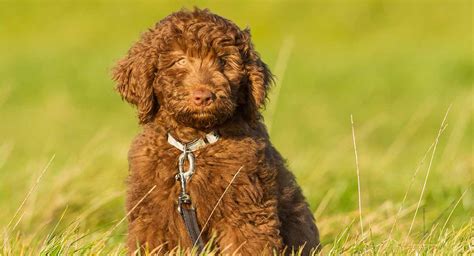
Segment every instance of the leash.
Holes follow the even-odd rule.
[[[192,242],[193,246],[197,246],[198,250],[198,255],[204,248],[204,243],[200,235],[201,231],[198,224],[195,210],[190,196],[187,192],[187,185],[190,181],[195,169],[195,158],[193,152],[218,141],[219,137],[214,131],[205,135],[205,137],[186,144],[180,142],[169,133],[168,134],[168,143],[183,152],[178,156],[178,174],[175,175],[176,180],[180,182],[181,187],[181,191],[178,197],[178,210],[183,220],[189,236]],[[188,163],[188,168],[185,172],[184,167],[186,160]]]

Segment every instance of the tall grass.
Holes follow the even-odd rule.
[[[470,191],[469,187],[464,190],[455,203],[450,205],[447,217],[441,218],[427,229],[415,236],[411,235],[418,210],[422,207],[420,200],[416,203],[407,207],[403,207],[408,194],[411,189],[413,179],[409,185],[399,208],[389,201],[376,208],[364,211],[364,220],[363,222],[360,200],[358,209],[351,212],[329,216],[318,220],[318,224],[323,233],[330,228],[337,230],[332,241],[325,243],[321,254],[327,255],[352,254],[430,254],[447,255],[456,254],[470,255],[472,251],[472,231],[474,227],[472,219],[460,225],[454,226],[448,226],[454,212],[462,200]],[[113,221],[102,228],[91,230],[84,229],[84,214],[73,214],[72,222],[64,223],[65,217],[68,213],[69,206],[65,207],[51,227],[46,226],[31,233],[25,233],[24,229],[17,229],[25,214],[25,206],[31,197],[36,191],[43,177],[52,164],[55,157],[54,155],[41,171],[19,205],[8,225],[4,229],[1,236],[2,241],[1,255],[27,255],[48,254],[61,255],[65,254],[110,255],[123,255],[127,253],[123,243],[123,238],[113,239],[117,228],[123,228],[126,217],[133,211],[135,206],[119,220]],[[432,163],[435,150],[447,125],[447,110],[435,140],[423,157],[422,164],[431,151],[431,157],[429,162]],[[354,122],[351,115],[352,135],[356,159],[358,198],[361,198],[360,178],[362,177],[359,172],[358,154],[356,144]],[[213,255],[217,253],[213,248],[212,241],[206,246],[205,255]],[[107,207],[107,204],[99,203],[93,207],[95,211]],[[173,253],[180,254],[187,254],[192,252],[176,248]],[[360,226],[359,231],[354,227],[355,220],[359,218]],[[160,247],[146,253],[151,254],[159,251]],[[364,226],[366,226],[368,234],[364,236]],[[428,164],[427,176],[432,165]],[[426,175],[422,186],[426,187]],[[391,234],[398,234],[399,238],[394,238]],[[42,212],[38,207],[34,212]],[[407,233],[404,240],[402,233]],[[153,187],[144,198],[155,188]],[[102,198],[106,201],[111,199]],[[418,171],[417,167],[414,177]],[[413,218],[408,217],[413,214]]]

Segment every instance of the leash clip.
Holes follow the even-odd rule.
[[[188,181],[194,173],[195,167],[195,159],[193,154],[186,146],[184,150],[180,155],[178,161],[178,173],[176,176],[176,180],[183,181],[183,180]],[[187,171],[184,171],[184,165],[186,160],[188,161],[189,165]]]
[[[194,173],[195,165],[195,159],[193,154],[185,144],[184,151],[180,154],[178,162],[178,169],[179,173],[176,175],[176,179],[180,182],[181,188],[181,192],[178,198],[178,211],[181,215],[182,211],[182,205],[187,204],[191,205],[191,200],[190,196],[187,192],[187,183],[191,178]],[[184,165],[187,160],[189,165],[186,171],[184,169]]]

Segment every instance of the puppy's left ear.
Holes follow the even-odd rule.
[[[137,107],[139,122],[143,124],[151,121],[159,109],[159,104],[153,88],[153,83],[157,72],[156,63],[158,56],[158,51],[152,47],[151,47],[148,39],[149,35],[145,33],[140,41],[136,42],[129,51],[126,57],[120,60],[113,69],[113,80],[115,80],[117,84],[116,90],[120,93],[123,99]]]
[[[245,62],[245,71],[247,75],[247,81],[248,85],[247,90],[247,96],[248,114],[251,119],[258,118],[259,116],[259,109],[264,107],[267,95],[270,87],[274,81],[273,76],[267,65],[262,61],[258,53],[254,49],[254,47],[251,41],[250,31],[247,27],[243,32]]]

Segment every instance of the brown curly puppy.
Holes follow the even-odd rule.
[[[171,14],[142,35],[141,39],[133,45],[124,59],[120,60],[114,70],[114,79],[117,83],[117,89],[125,100],[137,107],[139,120],[143,130],[135,139],[129,152],[129,172],[127,210],[131,212],[129,219],[128,245],[130,252],[160,247],[162,252],[170,250],[177,246],[188,248],[192,243],[177,207],[177,198],[181,191],[180,182],[175,179],[178,168],[178,157],[182,152],[168,142],[168,133],[182,143],[205,137],[209,132],[216,132],[220,137],[218,141],[195,151],[195,170],[187,188],[196,212],[198,226],[203,228],[201,236],[206,243],[214,234],[216,248],[222,253],[231,253],[235,251],[243,255],[260,255],[277,251],[290,250],[304,245],[305,255],[319,246],[319,234],[312,214],[293,175],[287,170],[284,160],[272,145],[258,109],[264,105],[269,86],[272,81],[272,74],[252,46],[249,29],[242,30],[232,22],[205,10],[196,9],[192,11],[184,10]],[[229,185],[229,188],[218,204],[219,199]]]

